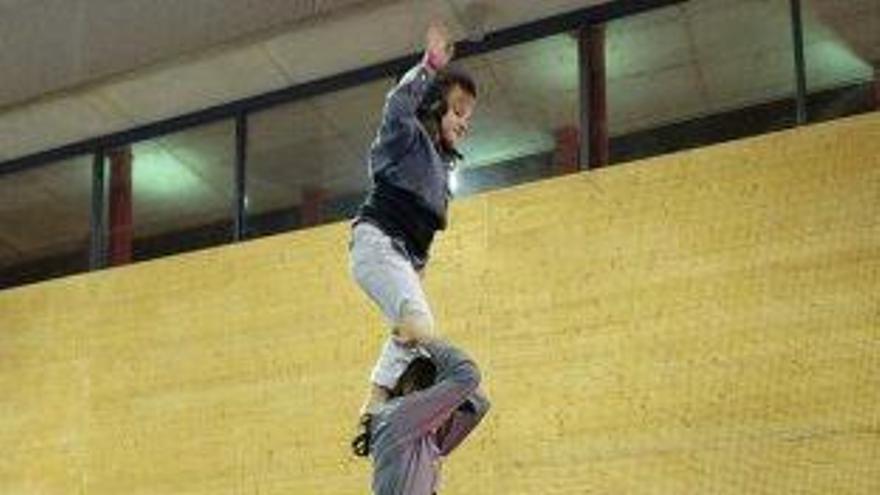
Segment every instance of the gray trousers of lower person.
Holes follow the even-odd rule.
[[[417,324],[426,329],[433,329],[434,319],[424,292],[419,275],[405,255],[395,245],[395,241],[376,226],[366,222],[361,222],[353,227],[350,251],[350,270],[354,279],[360,287],[379,308],[384,316],[389,329],[389,335],[371,375],[371,382],[388,389],[393,388],[411,360],[422,353],[419,348],[400,344],[390,332],[399,327],[405,322]]]

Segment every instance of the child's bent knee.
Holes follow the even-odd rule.
[[[401,317],[395,329],[395,334],[402,343],[413,344],[424,341],[435,336],[433,317],[430,312],[406,302],[401,310]]]

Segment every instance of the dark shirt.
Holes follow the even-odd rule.
[[[440,229],[439,220],[432,213],[421,206],[419,200],[413,193],[379,180],[359,209],[357,222],[366,221],[376,226],[395,241],[394,245],[411,263],[416,270],[420,270],[427,264],[430,247],[436,231]]]

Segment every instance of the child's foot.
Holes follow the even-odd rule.
[[[368,413],[361,414],[358,424],[358,433],[352,441],[351,444],[352,450],[355,455],[359,457],[367,457],[370,452],[371,434],[370,429],[372,418],[372,414]]]

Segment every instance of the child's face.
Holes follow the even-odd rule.
[[[441,121],[441,137],[448,146],[453,147],[466,136],[470,126],[470,122],[476,103],[475,98],[458,86],[454,86],[447,95],[448,101],[447,111]]]

